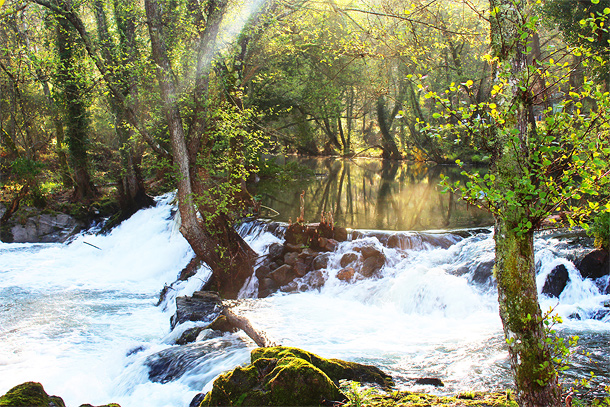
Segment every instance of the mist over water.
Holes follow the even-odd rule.
[[[188,370],[173,380],[161,384],[149,380],[148,358],[160,351],[176,348],[174,341],[183,331],[197,323],[184,323],[170,333],[169,320],[175,309],[175,296],[188,295],[199,289],[211,272],[203,266],[192,279],[173,286],[164,304],[155,307],[162,286],[171,284],[193,255],[187,243],[177,231],[172,216],[171,195],[160,197],[158,207],[142,210],[104,237],[85,233],[68,244],[0,244],[0,394],[25,381],[40,381],[48,393],[63,397],[68,406],[117,402],[124,406],[187,406],[196,394],[210,387],[216,375],[249,361],[249,352],[255,345],[241,333],[207,338],[195,345],[206,349],[203,356],[188,361]],[[419,388],[428,391],[451,393],[462,390],[502,389],[511,385],[494,285],[479,274],[493,258],[493,238],[489,229],[459,235],[448,232],[427,233],[405,232],[401,236],[412,243],[405,250],[383,246],[383,232],[371,232],[354,241],[341,243],[325,271],[327,279],[322,289],[286,294],[282,292],[264,299],[244,298],[235,309],[278,344],[301,347],[321,355],[377,365],[393,375],[400,388],[413,388],[414,377],[439,377],[446,385],[443,389]],[[543,310],[551,306],[566,320],[560,330],[581,336],[582,348],[590,350],[599,364],[578,360],[583,372],[594,368],[606,379],[610,374],[606,365],[610,327],[608,316],[594,320],[609,299],[593,282],[582,279],[569,259],[586,249],[554,238],[542,237],[536,240],[536,255],[539,271],[539,287],[556,264],[565,264],[572,279],[558,300],[540,296]],[[364,245],[373,245],[387,257],[379,277],[346,283],[337,278],[342,255]],[[246,240],[262,255],[271,243],[282,241],[261,224],[242,225]],[[244,290],[244,296],[255,296],[258,284],[254,278]]]

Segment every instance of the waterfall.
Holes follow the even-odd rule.
[[[249,351],[255,346],[243,333],[204,334],[197,343],[181,349],[174,343],[181,333],[199,323],[187,322],[170,331],[169,320],[175,309],[174,298],[198,291],[211,272],[203,265],[190,280],[172,284],[194,254],[174,226],[171,194],[158,198],[158,206],[140,211],[106,235],[83,233],[66,244],[0,244],[0,395],[20,382],[41,381],[48,393],[62,396],[69,406],[117,402],[124,406],[187,406],[195,394],[209,388],[215,376],[249,360]],[[249,318],[253,325],[279,344],[301,347],[321,355],[377,365],[393,375],[400,388],[413,388],[414,377],[440,377],[446,385],[442,392],[504,388],[511,385],[492,272],[494,243],[491,230],[479,229],[456,232],[408,232],[358,231],[353,240],[340,243],[323,271],[325,284],[312,290],[303,279],[296,293],[276,293],[264,299],[255,298],[258,283],[254,275],[243,290],[235,311]],[[565,320],[560,330],[581,336],[583,349],[590,350],[597,360],[607,359],[610,324],[606,305],[610,299],[599,287],[604,282],[582,279],[571,260],[585,249],[553,237],[541,236],[535,241],[539,288],[557,265],[565,265],[571,279],[557,299],[540,294],[542,309],[554,308]],[[385,256],[385,263],[376,275],[347,282],[338,278],[343,256],[350,253],[357,257],[364,246],[375,248]],[[238,227],[248,243],[262,256],[273,243],[283,242],[283,226],[254,220]],[[169,355],[167,368],[180,372],[167,380],[151,381],[150,361]],[[160,289],[171,285],[164,303],[157,308]],[[596,367],[600,375],[609,376],[606,365]],[[592,367],[582,361],[584,372]],[[387,244],[392,234],[395,244]]]

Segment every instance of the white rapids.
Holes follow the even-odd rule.
[[[157,207],[142,210],[106,235],[82,234],[67,244],[0,244],[0,394],[25,381],[40,381],[48,393],[63,397],[69,407],[85,403],[98,404],[116,402],[124,406],[187,406],[196,394],[209,388],[216,375],[248,361],[253,344],[243,333],[210,339],[210,353],[179,378],[163,383],[150,382],[145,358],[171,346],[179,334],[196,323],[184,323],[170,333],[169,318],[174,311],[173,298],[197,291],[210,273],[204,266],[189,280],[173,286],[164,305],[156,306],[161,287],[172,283],[193,254],[172,221],[172,195],[159,198]],[[279,293],[265,299],[243,299],[237,309],[277,344],[301,347],[326,357],[334,357],[377,365],[392,374],[400,387],[412,387],[412,378],[439,377],[445,384],[444,392],[493,389],[510,386],[506,355],[493,284],[478,279],[476,272],[493,261],[493,239],[488,230],[462,238],[447,232],[434,234],[453,244],[435,245],[433,238],[404,251],[383,246],[374,232],[354,241],[341,243],[325,271],[328,280],[321,289],[288,294]],[[572,279],[558,300],[541,296],[542,309],[552,307],[565,319],[562,330],[585,338],[584,347],[591,343],[593,353],[602,359],[607,357],[610,317],[594,318],[610,299],[591,281],[583,280],[568,258],[571,248],[553,238],[540,238],[536,244],[540,287],[547,275],[557,264],[565,264]],[[337,279],[341,255],[362,244],[372,244],[384,253],[387,260],[378,278],[362,280],[349,284]],[[249,228],[246,240],[261,254],[279,238],[259,227]],[[255,278],[243,291],[245,297],[256,294]]]

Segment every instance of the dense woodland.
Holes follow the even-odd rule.
[[[62,203],[86,206],[110,197],[119,203],[119,220],[152,203],[151,195],[165,189],[177,189],[182,232],[197,255],[213,269],[215,286],[225,297],[235,297],[245,278],[251,274],[254,253],[233,229],[233,222],[255,206],[246,183],[253,174],[272,172],[262,157],[272,154],[334,155],[347,158],[365,155],[384,159],[489,165],[491,172],[481,175],[466,168],[470,181],[463,185],[445,185],[449,189],[461,189],[464,199],[493,213],[496,223],[496,269],[500,306],[521,406],[556,406],[560,401],[557,375],[536,295],[532,234],[547,216],[561,212],[573,224],[597,219],[593,227],[607,246],[608,226],[608,128],[610,117],[607,18],[610,4],[604,0],[397,1],[279,0],[245,2],[229,0],[44,0],[6,1],[0,10],[0,197],[8,208],[0,222],[4,224],[20,204],[56,208]]]

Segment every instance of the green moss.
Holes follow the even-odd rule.
[[[363,382],[374,383],[386,388],[391,388],[394,384],[391,377],[376,367],[335,359],[328,359],[322,358],[314,354],[297,348],[285,347],[271,347],[267,348],[258,348],[252,351],[251,356],[252,363],[259,358],[273,358],[280,359],[286,356],[294,356],[305,360],[324,372],[333,382],[337,383],[342,379]]]
[[[11,388],[4,396],[0,397],[0,406],[9,406],[48,407],[65,407],[64,403],[62,399],[58,397],[51,397],[45,392],[43,387],[40,383],[34,382],[27,382]]]
[[[358,403],[354,403],[351,399],[344,407],[352,407],[358,405],[366,405],[372,407],[422,407],[427,406],[464,407],[518,407],[517,403],[511,399],[509,393],[493,393],[471,392],[465,397],[459,395],[455,397],[437,396],[429,394],[409,392],[394,392],[390,394],[374,394],[363,399],[358,400]]]
[[[338,388],[324,372],[305,360],[300,358],[287,356],[279,360],[276,367],[269,375],[269,379],[267,385],[270,391],[270,399],[271,405],[282,406],[301,406],[318,405],[326,400],[335,401],[342,400],[345,398],[340,392]]]
[[[234,406],[238,405],[301,406],[319,405],[326,402],[342,401],[346,399],[339,389],[336,383],[339,376],[351,376],[358,365],[344,365],[348,372],[340,375],[341,361],[321,358],[308,352],[293,348],[276,347],[272,348],[257,349],[252,352],[251,357],[252,363],[245,367],[239,367],[230,372],[221,375],[214,383],[212,390],[207,394],[200,406]]]

